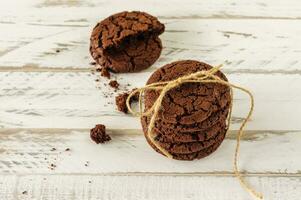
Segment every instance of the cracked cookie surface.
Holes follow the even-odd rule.
[[[207,129],[195,131],[196,130],[184,130],[183,132],[179,131],[175,131],[174,129],[168,127],[164,128],[155,126],[153,130],[157,140],[161,142],[172,143],[186,143],[209,140],[214,137],[218,134],[221,129],[225,129],[226,127],[226,123],[225,119],[220,119],[220,121],[219,121],[211,127],[207,128]],[[145,117],[141,119],[141,121],[144,133],[147,133],[147,130],[149,122],[146,121],[146,117]]]
[[[103,20],[94,27],[90,40],[90,52],[95,61],[102,66],[109,69],[114,72],[130,72],[139,71],[152,65],[159,57],[161,53],[162,47],[161,41],[158,36],[164,32],[164,25],[159,22],[158,19],[144,12],[135,11],[131,12],[124,12],[115,14]]]
[[[231,98],[230,95],[230,89],[226,86],[215,83],[208,83],[204,84],[198,83],[184,83],[182,85],[167,92],[162,102],[161,110],[158,118],[163,120],[164,122],[173,124],[192,125],[203,122],[214,113],[225,108],[229,103]],[[170,81],[182,76],[189,75],[189,74],[204,70],[208,70],[212,68],[209,64],[191,60],[185,60],[183,61],[179,61],[168,64],[160,68],[153,73],[147,82],[149,84],[157,82]],[[149,90],[145,92],[145,109],[147,110],[153,106],[161,91]],[[227,82],[227,80],[224,74],[219,71],[214,75],[216,75]]]
[[[165,121],[161,118],[157,118],[155,124],[155,128],[158,129],[167,134],[180,133],[191,133],[200,131],[204,131],[210,128],[215,125],[219,122],[223,122],[226,123],[227,118],[229,110],[229,106],[228,105],[225,109],[217,111],[212,114],[205,120],[199,123],[197,123],[189,125],[185,125],[178,123],[169,123]],[[150,117],[144,117],[142,118],[146,118],[147,127],[150,121]]]
[[[189,160],[200,159],[205,157],[213,153],[222,143],[225,137],[225,134],[220,136],[218,140],[217,140],[211,145],[199,151],[185,154],[179,153],[174,153],[170,152],[170,153],[173,157],[173,159],[180,160]],[[149,144],[154,150],[163,155],[164,155],[160,150],[156,148],[154,144],[150,142],[150,141],[146,136],[146,139]]]
[[[175,143],[161,142],[160,139],[157,135],[157,137],[156,139],[159,145],[171,153],[182,154],[187,154],[194,153],[200,151],[209,147],[218,141],[223,139],[225,134],[227,130],[226,128],[222,128],[216,133],[215,137],[211,138],[207,140],[202,141],[192,142],[186,143],[188,142],[182,143]]]
[[[227,130],[227,119],[231,101],[230,90],[228,86],[223,85],[216,83],[208,83],[204,84],[198,83],[185,83],[167,92],[162,101],[161,107],[154,125],[153,133],[157,142],[177,159],[188,160],[201,158],[208,155],[217,149],[223,140]],[[210,65],[200,62],[191,60],[185,60],[172,63],[164,66],[155,71],[148,80],[147,84],[163,81],[168,81],[203,70],[208,70],[212,68]],[[145,110],[148,110],[154,104],[161,91],[149,90],[145,92]],[[150,120],[150,116],[145,116],[140,119],[146,139],[149,140],[147,136],[147,132]],[[219,71],[214,74],[223,80],[228,81],[223,73]],[[150,145],[158,151],[153,144]]]

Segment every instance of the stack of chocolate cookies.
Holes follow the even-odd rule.
[[[227,86],[216,83],[186,83],[167,92],[163,100],[153,131],[155,138],[159,145],[165,149],[172,155],[174,159],[183,160],[190,160],[202,158],[214,152],[220,145],[224,139],[227,131],[227,118],[231,101],[230,88]],[[149,84],[164,81],[170,81],[178,78],[182,76],[197,72],[203,70],[208,70],[212,68],[210,65],[200,62],[191,60],[184,60],[165,65],[154,72],[146,83]],[[149,90],[145,92],[145,110],[150,109],[159,95],[161,91]],[[150,141],[147,136],[147,132],[150,119],[150,117],[142,117],[141,120],[144,133],[149,144],[157,151],[162,154]],[[214,74],[226,81],[228,80],[223,73],[219,71]]]

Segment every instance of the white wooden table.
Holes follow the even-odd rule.
[[[235,105],[232,129],[219,149],[209,157],[197,161],[187,162],[170,160],[154,152],[148,145],[142,135],[139,119],[115,111],[114,97],[104,98],[105,93],[114,91],[103,85],[106,80],[91,72],[91,58],[88,51],[90,31],[99,20],[113,13],[125,10],[142,10],[157,16],[166,26],[166,31],[161,37],[164,47],[161,57],[150,69],[134,74],[123,74],[115,76],[123,88],[128,82],[134,87],[142,86],[153,71],[164,64],[181,59],[196,59],[215,65],[223,63],[225,66],[223,70],[232,82],[250,88],[256,97],[255,110],[242,143],[240,166],[248,182],[258,190],[264,192],[265,199],[278,200],[300,200],[301,194],[301,1],[297,0],[222,0],[218,1],[180,0],[169,1],[157,0],[150,1],[134,0],[130,1],[92,0],[1,0],[0,6],[0,199],[7,200],[23,199],[60,200],[112,199],[121,200],[151,200],[155,199],[174,200],[215,200],[252,199],[240,186],[232,171],[232,163],[235,144],[235,136],[238,126],[248,109],[248,98],[241,93],[235,93]],[[96,145],[89,138],[89,129],[98,123],[106,124],[113,139],[110,143],[103,145]]]

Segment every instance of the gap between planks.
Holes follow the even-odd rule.
[[[95,71],[96,68],[92,67],[91,68],[79,67],[74,68],[72,67],[52,67],[54,68],[39,66],[24,66],[18,67],[0,66],[0,73],[3,72],[26,72],[30,73],[35,72],[44,72],[63,73],[67,73],[74,72],[85,73]],[[301,75],[301,70],[296,69],[294,70],[290,70],[290,71],[278,69],[274,70],[256,69],[255,70],[249,69],[237,69],[233,70],[229,69],[223,69],[222,71],[227,74],[273,74],[294,75]],[[147,69],[142,71],[141,72],[141,73],[146,72],[152,72],[156,70],[158,68],[154,67],[151,67]]]
[[[203,20],[201,19],[206,20],[210,19],[215,20],[238,20],[301,20],[301,17],[281,17],[263,16],[252,16],[234,15],[226,14],[224,15],[205,16],[196,15],[188,16],[156,16],[160,19],[173,20],[173,19],[180,20],[187,19],[194,20],[192,19]]]
[[[15,174],[7,173],[0,173],[0,177],[3,176],[10,175],[14,175],[19,177],[36,175],[39,176],[157,176],[190,177],[235,177],[235,174],[233,172],[223,171],[218,171],[214,172],[117,172],[95,173],[13,173]],[[267,172],[261,173],[240,171],[241,176],[246,177],[301,177],[301,172],[294,173],[274,172]]]
[[[82,132],[82,134],[84,134],[89,131],[89,129],[81,128],[74,129],[68,128],[14,128],[1,128],[0,131],[0,137],[8,134],[12,134],[17,133],[21,131],[29,131],[31,135],[32,134],[59,134],[66,133],[64,134],[70,133],[73,131]],[[301,130],[245,130],[243,135],[242,136],[241,140],[247,140],[247,141],[263,139],[266,135],[270,134],[275,135],[282,135],[288,133],[294,133],[301,132]],[[108,134],[117,136],[120,135],[143,135],[141,129],[107,129]],[[238,130],[229,130],[226,135],[226,139],[235,140],[237,135]]]

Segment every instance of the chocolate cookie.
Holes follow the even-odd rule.
[[[224,139],[224,138],[222,139],[215,142],[217,143],[215,143],[209,147],[198,152],[196,152],[188,154],[171,154],[173,155],[173,159],[182,160],[189,160],[200,159],[205,157],[211,154],[220,146]]]
[[[121,72],[133,72],[142,70],[151,66],[159,57],[161,53],[162,47],[161,41],[158,36],[164,32],[164,25],[159,22],[158,19],[144,12],[140,12],[136,11],[130,12],[125,11],[120,13],[115,14],[103,20],[94,27],[90,40],[90,52],[95,61],[102,66],[109,69],[114,72],[120,73]]]
[[[187,160],[204,157],[215,150],[220,144],[224,138],[227,129],[226,123],[229,110],[229,106],[231,101],[230,90],[228,86],[223,85],[216,83],[184,83],[179,86],[167,92],[162,101],[161,108],[155,122],[153,132],[156,136],[155,139],[159,142],[160,146],[164,148],[177,159],[182,159]],[[209,70],[213,67],[209,65],[201,62],[190,60],[185,60],[172,63],[164,66],[154,72],[149,79],[147,83],[148,84],[164,81],[170,81],[180,77],[204,70]],[[145,91],[145,110],[151,108],[160,94],[160,91],[152,90]],[[141,118],[143,130],[146,136],[150,120],[150,116]],[[222,72],[218,71],[214,74],[223,80],[228,81]]]
[[[199,131],[182,131],[184,132],[176,131],[176,132],[172,129],[162,131],[156,127],[155,126],[153,130],[157,135],[156,140],[167,143],[187,143],[208,140],[218,135],[219,131],[226,128],[226,123],[224,119],[207,129]],[[145,133],[147,132],[147,128],[148,122],[147,124],[146,119],[145,117],[141,119],[142,126]]]
[[[135,90],[137,88],[133,88],[135,89],[131,89],[133,90],[129,92],[122,93],[115,97],[115,103],[117,107],[117,110],[126,114],[128,113],[128,109],[126,103],[127,99],[131,92]],[[139,93],[136,93],[136,94],[132,96],[130,100],[130,104],[139,100]]]
[[[106,129],[105,125],[99,124],[97,124],[94,128],[90,130],[90,137],[96,144],[103,143],[104,143],[111,140],[111,137],[106,133]]]
[[[193,125],[204,121],[214,113],[220,110],[223,110],[229,103],[231,99],[230,94],[230,89],[226,86],[215,83],[208,83],[204,84],[198,83],[185,83],[180,86],[169,91],[163,99],[161,112],[159,114],[159,118],[168,123],[187,125]],[[170,81],[182,76],[197,72],[197,71],[208,70],[212,68],[209,64],[191,60],[185,60],[171,63],[160,68],[153,73],[147,82],[149,84],[157,82]],[[160,93],[159,91],[151,90],[145,91],[145,110],[149,109],[154,104]],[[219,71],[214,75],[216,75],[227,82],[227,80],[224,74]]]
[[[215,137],[212,138],[207,140],[195,142],[191,142],[187,143],[188,142],[182,143],[170,143],[157,141],[161,147],[162,147],[168,151],[169,153],[184,154],[188,154],[197,152],[207,148],[215,143],[215,142],[223,139],[225,134],[227,131],[226,127],[218,131]],[[157,135],[156,140],[160,140]]]
[[[173,157],[173,159],[180,160],[189,160],[200,159],[205,157],[211,154],[220,146],[223,141],[225,137],[225,133],[223,136],[224,137],[219,138],[219,140],[216,140],[216,142],[212,144],[212,145],[197,152],[190,153],[186,154],[172,153],[171,154]],[[147,137],[146,138],[146,139],[150,146],[154,149],[159,153],[163,155],[164,155],[161,151],[156,148],[154,144],[151,143]]]
[[[159,117],[156,119],[155,126],[154,128],[160,130],[160,131],[165,133],[165,135],[173,135],[179,133],[178,135],[182,135],[182,133],[189,133],[202,132],[214,126],[218,123],[220,122],[221,126],[226,123],[228,113],[229,109],[229,106],[226,106],[224,110],[221,110],[214,113],[204,121],[200,123],[196,123],[192,125],[186,125],[170,123],[165,122],[164,120]],[[142,126],[146,128],[149,125],[150,117],[142,117],[141,120]]]

